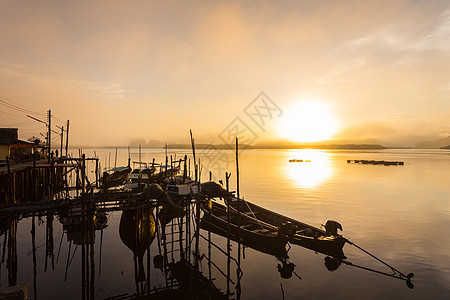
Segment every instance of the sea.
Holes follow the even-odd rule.
[[[195,219],[191,220],[192,231],[190,261],[208,281],[224,294],[229,289],[230,299],[450,299],[450,150],[400,149],[368,150],[313,150],[309,149],[275,150],[240,149],[237,156],[235,150],[209,149],[197,149],[196,154],[201,182],[211,180],[225,184],[229,175],[229,188],[246,200],[313,226],[320,227],[328,220],[335,220],[342,225],[342,235],[350,241],[343,248],[346,258],[331,269],[326,266],[327,256],[296,245],[286,245],[288,257],[284,259],[232,241],[228,257],[225,237],[200,229],[199,253],[195,253]],[[107,216],[107,226],[97,230],[93,239],[85,246],[62,226],[59,215],[38,217],[18,216],[16,221],[16,243],[12,247],[8,231],[0,231],[0,286],[2,290],[12,284],[26,284],[29,299],[130,299],[148,290],[156,291],[175,284],[174,275],[160,268],[156,257],[161,254],[166,246],[159,230],[143,257],[145,281],[140,281],[135,256],[124,240],[120,227],[123,211],[110,211]],[[190,176],[194,176],[193,156],[191,149],[152,149],[100,148],[81,150],[89,157],[98,156],[101,170],[126,165],[130,156],[132,164],[137,161],[165,163],[166,153],[170,164],[188,155]],[[402,161],[404,165],[356,164],[351,160]],[[181,254],[178,248],[169,255],[169,262],[175,263]],[[95,165],[91,161],[87,166],[90,178],[95,177]],[[279,271],[283,265],[288,265],[292,271],[287,275]],[[410,280],[404,280],[400,274],[406,275],[415,274]],[[72,148],[72,155],[77,157],[80,150]]]

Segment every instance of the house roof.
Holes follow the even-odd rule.
[[[15,144],[14,142],[14,146],[18,147],[19,149],[22,146],[26,147],[30,147],[37,148],[38,146],[37,144],[28,142],[26,141],[21,140],[17,140]]]
[[[18,139],[18,129],[16,128],[0,128],[0,144],[6,144],[8,145],[17,143]]]

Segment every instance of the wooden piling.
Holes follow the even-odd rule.
[[[241,251],[240,237],[241,223],[241,212],[240,199],[239,180],[239,152],[238,139],[236,136],[236,187],[237,191],[238,219],[238,235],[237,237],[239,242],[238,243],[238,262],[240,265]]]

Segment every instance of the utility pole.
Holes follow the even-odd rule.
[[[68,157],[68,146],[69,130],[69,120],[67,120],[66,136],[66,157]]]
[[[48,113],[48,163],[50,163],[51,159],[51,110],[49,110]]]

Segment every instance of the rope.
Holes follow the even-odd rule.
[[[258,223],[260,225],[261,229],[265,229],[264,228],[262,224],[255,215],[252,210],[249,206],[246,200],[244,199],[240,199],[241,201],[245,201],[244,202],[251,213],[253,217]]]
[[[345,238],[345,241],[351,245],[352,245],[359,249],[370,256],[377,260],[391,269],[394,273],[394,274],[398,274],[402,277],[408,279],[408,280],[414,276],[414,274],[412,273],[408,273],[410,274],[406,275],[401,272],[385,262],[359,246]]]

